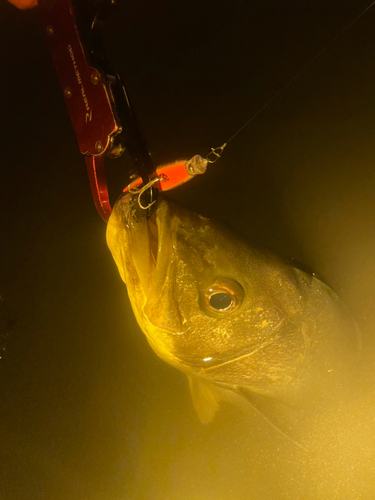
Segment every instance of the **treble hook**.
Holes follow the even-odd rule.
[[[208,162],[209,163],[215,163],[221,156],[225,147],[226,147],[227,143],[225,143],[221,146],[216,148],[211,148],[211,150],[208,154],[206,158],[206,159]]]
[[[138,196],[138,203],[141,209],[147,210],[148,209],[157,201],[155,200],[153,201],[146,206],[143,205],[141,201],[141,197],[144,192],[151,188],[156,183],[160,181],[166,182],[165,181],[165,179],[161,176],[157,176],[148,182],[147,184],[140,188],[135,187],[131,188],[129,183],[128,190],[128,192],[132,194],[137,194]]]

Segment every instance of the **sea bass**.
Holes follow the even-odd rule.
[[[159,194],[156,210],[149,219],[138,203],[137,196],[127,194],[118,200],[108,222],[107,241],[122,278],[126,285],[134,314],[150,345],[158,356],[187,375],[195,409],[203,422],[209,422],[217,411],[220,401],[251,397],[276,400],[288,405],[312,400],[314,405],[331,397],[343,388],[358,347],[358,334],[356,324],[337,295],[317,277],[287,262],[270,251],[246,244],[225,228],[204,217],[191,212]]]

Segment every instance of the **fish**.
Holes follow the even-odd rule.
[[[302,409],[328,402],[345,388],[360,348],[360,334],[355,321],[338,295],[316,275],[262,247],[247,243],[221,224],[188,210],[160,193],[152,216],[140,207],[137,196],[127,193],[116,202],[107,227],[107,243],[127,290],[136,319],[151,347],[160,358],[185,374],[187,378],[194,407],[202,422],[207,423],[212,420],[223,401],[240,404],[247,401],[266,417],[270,400],[287,408],[293,407]],[[281,428],[281,419],[276,425]]]

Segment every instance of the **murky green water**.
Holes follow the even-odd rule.
[[[93,208],[84,163],[80,157],[36,13],[18,13],[3,4],[1,8],[2,113],[0,119],[3,149],[1,175],[0,294],[11,315],[7,348],[0,364],[0,497],[5,500],[31,499],[124,500],[373,499],[375,491],[374,397],[373,393],[375,248],[374,36],[375,10],[362,18],[229,145],[221,161],[211,167],[205,175],[171,194],[191,209],[227,222],[245,237],[302,262],[319,272],[349,305],[364,335],[363,363],[350,400],[310,423],[304,434],[310,451],[298,449],[274,432],[260,416],[226,406],[209,426],[203,426],[195,415],[183,375],[156,358],[135,321],[124,288],[105,243],[105,226]],[[221,144],[366,6],[366,2],[336,0],[328,5],[289,1],[252,4],[246,2],[143,3],[131,7],[130,14],[123,5],[105,35],[117,69],[129,83],[129,90],[157,163],[208,151]],[[121,161],[109,168],[113,198],[122,190]]]

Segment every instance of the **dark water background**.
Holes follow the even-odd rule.
[[[84,162],[78,150],[36,11],[20,13],[2,0],[0,6],[0,125],[2,153],[0,179],[0,301],[2,354],[0,369],[0,499],[4,500],[116,500],[349,499],[375,498],[375,449],[367,445],[371,431],[360,420],[341,427],[343,448],[322,454],[322,445],[310,461],[272,431],[259,417],[245,415],[230,407],[223,408],[211,425],[203,426],[194,413],[184,376],[155,357],[135,321],[125,291],[105,242],[105,228],[92,203]],[[375,140],[375,6],[300,76],[297,80],[228,146],[222,159],[203,176],[171,194],[194,210],[227,222],[248,238],[302,262],[320,273],[349,305],[363,332],[365,364],[371,374],[375,343]],[[362,0],[295,0],[159,1],[123,4],[104,31],[112,62],[124,78],[156,163],[207,152],[227,139],[370,3]],[[125,182],[120,170],[129,160],[125,157],[110,167],[111,194],[115,200]],[[360,436],[364,444],[356,448]]]

